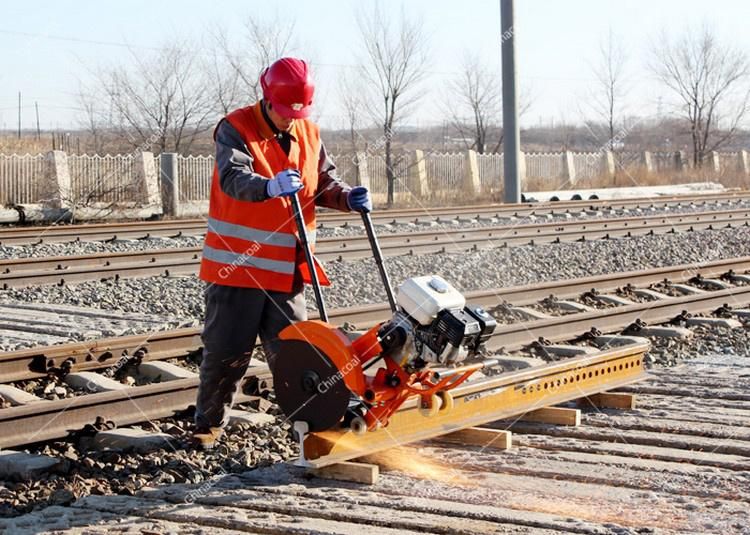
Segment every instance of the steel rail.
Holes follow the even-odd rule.
[[[90,394],[59,400],[45,400],[0,410],[0,449],[66,437],[101,418],[121,426],[172,416],[189,407],[195,400],[199,384],[198,377],[169,381],[108,392]],[[581,374],[598,364],[599,368],[616,366],[624,353],[632,358],[634,348],[641,353],[646,350],[637,345],[628,351],[618,348],[598,355],[573,359],[560,363],[503,375],[462,387],[454,393],[459,402],[470,399],[482,399],[484,392],[493,397],[499,391],[522,391],[528,401],[536,400],[540,391],[544,396],[537,402],[547,405],[568,400],[557,397],[571,390],[573,381],[564,389],[557,387],[537,391],[532,387],[546,379],[551,385],[560,377],[565,376],[566,385],[571,373]],[[577,383],[576,397],[580,397],[626,384],[638,378],[634,372],[627,382],[606,380],[602,377],[594,381],[585,378]],[[474,416],[451,426],[441,425],[445,431],[476,425],[475,417],[487,418],[486,411],[474,411]],[[249,369],[246,378],[269,376],[269,371],[265,366]],[[406,414],[413,413],[415,408],[413,401],[402,411]],[[237,402],[248,401],[253,397],[240,393]],[[493,420],[512,414],[493,414]],[[463,416],[463,411],[459,411],[452,417]],[[434,424],[438,424],[439,418],[429,420]],[[403,418],[396,414],[394,423]],[[638,368],[642,368],[641,359],[638,359]],[[371,442],[370,448],[381,442]],[[388,432],[388,441],[393,435]],[[327,461],[335,462],[330,456]]]
[[[540,339],[556,342],[572,339],[579,335],[595,329],[604,333],[619,331],[640,320],[648,324],[655,324],[667,322],[684,312],[696,314],[710,312],[726,304],[740,303],[744,306],[750,303],[750,286],[739,286],[725,289],[666,299],[613,307],[538,320],[520,322],[507,325],[499,325],[488,342],[488,348],[493,349],[504,348],[511,351],[522,348]]]
[[[115,365],[123,357],[137,356],[144,361],[184,356],[201,348],[200,327],[194,327],[136,335],[39,347],[0,354],[0,384],[43,376],[47,373],[65,368],[76,371],[106,368]],[[705,278],[714,278],[731,271],[738,273],[750,272],[750,256],[739,258],[720,260],[700,265],[688,264],[580,278],[466,292],[466,301],[489,309],[506,301],[518,305],[532,304],[552,294],[561,299],[574,297],[592,289],[607,293],[629,284],[642,287],[663,281],[684,282],[699,274]],[[345,321],[364,329],[386,319],[391,315],[387,303],[332,309],[329,314],[332,323],[342,325]]]
[[[649,344],[631,344],[611,350],[483,380],[456,389],[457,408],[431,418],[414,422],[417,412],[413,402],[394,416],[388,432],[380,431],[362,438],[348,434],[342,443],[343,432],[331,431],[307,435],[303,448],[306,465],[319,467],[392,446],[396,443],[419,440],[526,412],[535,408],[577,398],[627,384],[643,376],[643,355]],[[63,437],[100,417],[122,425],[173,415],[194,402],[199,379],[191,378],[54,401],[41,401],[0,411],[0,448]],[[703,312],[717,308],[732,298],[744,303],[750,299],[750,286],[727,289],[646,303],[642,303],[498,327],[489,342],[490,348],[520,348],[541,337],[553,341],[566,340],[593,327],[605,332],[621,329],[638,319],[655,323],[666,321],[685,310]]]
[[[565,241],[607,239],[632,236],[641,232],[648,234],[730,227],[743,224],[747,227],[750,210],[731,210],[669,217],[649,216],[630,218],[618,218],[589,222],[576,221],[500,227],[492,227],[390,234],[385,234],[378,238],[385,256],[445,252],[461,252],[486,246],[503,247],[526,244],[553,243]],[[39,284],[64,284],[89,280],[126,277],[191,274],[197,272],[200,261],[200,247],[111,253],[67,257],[25,258],[0,261],[0,285],[3,289]],[[317,244],[316,257],[324,261],[366,258],[371,257],[371,249],[366,236],[320,238]]]
[[[533,203],[527,203],[515,205],[497,204],[428,209],[423,208],[379,211],[373,214],[373,220],[379,224],[392,222],[433,221],[464,215],[477,216],[520,217],[560,214],[577,210],[600,210],[647,209],[688,205],[721,206],[724,201],[728,203],[750,200],[750,193],[743,191],[717,194],[663,197],[657,199],[641,198],[632,199]],[[113,223],[94,223],[67,225],[13,227],[0,229],[0,245],[6,246],[11,245],[73,241],[84,239],[90,241],[122,239],[145,239],[151,237],[176,237],[186,235],[198,235],[205,232],[206,219],[193,219]],[[322,211],[319,216],[319,224],[337,226],[347,223],[357,224],[357,218],[354,214]]]
[[[643,372],[642,354],[648,346],[647,342],[609,350],[597,355],[575,358],[562,362],[502,375],[468,384],[456,389],[457,406],[464,408],[448,413],[452,424],[445,425],[445,413],[426,420],[443,431],[430,436],[512,415],[496,412],[500,408],[524,412],[533,408],[569,400],[572,392],[578,397],[624,385],[641,377]],[[58,400],[44,400],[0,410],[0,449],[66,437],[101,418],[120,426],[172,416],[192,405],[196,397],[199,383],[198,378],[193,377]],[[415,401],[411,400],[396,414],[389,430],[400,432],[402,423],[416,412]],[[249,369],[244,379],[269,377],[269,371],[266,366]],[[391,441],[392,433],[380,432],[366,436],[380,439],[387,433],[387,441]],[[503,392],[512,394],[514,399],[507,399],[504,405],[497,396]],[[243,402],[253,398],[240,393],[237,402]],[[370,448],[384,444],[381,439],[370,443]],[[472,401],[470,414],[466,414],[466,401]],[[488,402],[493,402],[492,413],[487,412]],[[623,374],[623,366],[617,366],[626,361],[628,365]],[[424,426],[410,426],[414,429],[424,430]],[[326,461],[335,462],[330,453]],[[341,460],[340,450],[334,458]],[[345,448],[344,455],[353,453]],[[516,398],[521,398],[521,406]]]
[[[168,381],[107,392],[90,394],[57,400],[44,400],[0,410],[0,448],[4,448],[65,437],[71,433],[93,423],[100,417],[119,426],[172,416],[193,404],[196,398],[199,382],[196,377]],[[269,372],[266,366],[249,369],[246,378],[268,376]],[[247,401],[253,398],[239,391],[237,402]]]
[[[454,401],[453,410],[441,411],[431,417],[421,416],[415,399],[411,400],[392,416],[388,427],[358,435],[346,430],[332,430],[307,434],[302,443],[299,465],[317,468],[359,457],[404,444],[433,438],[460,430],[489,423],[504,418],[519,416],[536,409],[586,397],[601,392],[628,385],[645,377],[643,357],[650,344],[645,341],[607,350],[594,355],[570,358],[562,361],[482,379],[462,385],[451,391]]]
[[[168,330],[142,334],[36,347],[8,352],[0,353],[0,383],[4,383],[44,376],[53,372],[80,371],[105,368],[118,365],[122,359],[136,358],[142,361],[160,360],[187,355],[202,348],[201,327]]]

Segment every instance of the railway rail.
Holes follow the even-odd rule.
[[[706,356],[669,369],[651,369],[649,377],[627,390],[636,394],[636,409],[622,410],[584,406],[579,425],[558,425],[507,419],[491,425],[492,429],[512,431],[512,446],[508,449],[500,444],[435,440],[408,447],[398,447],[365,460],[380,465],[380,480],[364,488],[350,483],[310,479],[304,470],[288,465],[276,465],[195,484],[167,485],[143,490],[138,496],[88,496],[69,506],[37,511],[16,519],[0,519],[0,530],[60,530],[74,528],[102,534],[125,528],[157,532],[209,530],[217,534],[262,532],[277,535],[308,529],[322,534],[367,533],[399,534],[434,533],[538,533],[547,535],[645,532],[674,533],[745,533],[750,520],[745,475],[750,466],[747,429],[750,424],[750,401],[735,399],[745,387],[732,360]],[[694,386],[701,377],[711,378],[700,387]]]
[[[160,360],[177,357],[196,351],[201,347],[200,327],[187,328],[106,339],[38,347],[0,354],[0,384],[41,377],[53,372],[85,371],[110,367],[123,358],[134,358],[141,361]],[[466,292],[467,301],[489,309],[505,303],[521,306],[533,304],[551,296],[561,299],[574,298],[593,289],[601,293],[609,293],[626,287],[644,288],[668,280],[674,283],[683,283],[700,276],[705,280],[721,278],[747,278],[743,274],[750,271],[750,256],[740,258],[720,260],[697,265],[689,264],[535,284]],[[332,309],[329,314],[332,323],[340,325],[348,323],[364,329],[388,318],[390,309],[387,303]],[[513,326],[502,326],[510,336]],[[622,328],[630,324],[622,319]],[[546,327],[548,333],[557,327]],[[312,318],[318,317],[316,313],[311,313]]]
[[[0,519],[0,530],[84,528],[90,533],[106,533],[124,526],[153,531],[210,529],[217,533],[258,532],[277,534],[312,529],[320,533],[483,533],[487,532],[582,533],[622,533],[658,529],[660,533],[744,533],[750,521],[746,475],[750,465],[750,398],[735,355],[710,355],[668,370],[654,369],[644,378],[645,342],[631,336],[649,330],[639,319],[651,325],[702,314],[748,318],[750,298],[750,256],[698,265],[687,265],[470,293],[466,300],[497,309],[501,322],[489,345],[494,351],[527,351],[531,345],[549,350],[553,363],[491,376],[459,388],[455,395],[454,421],[441,414],[427,419],[417,413],[415,403],[408,404],[393,419],[387,433],[378,432],[366,441],[330,442],[320,434],[303,446],[313,468],[355,459],[380,466],[381,477],[366,488],[329,480],[312,480],[304,469],[282,464],[193,484],[146,488],[136,496],[89,496],[68,507],[37,511],[18,519]],[[197,377],[188,377],[53,401],[35,401],[0,410],[0,449],[61,438],[97,420],[110,420],[120,427],[175,415],[195,400]],[[201,347],[197,328],[137,336],[0,354],[0,382],[118,366],[123,356],[144,362],[182,355]],[[332,311],[332,322],[366,326],[388,316],[385,304]],[[577,413],[576,422],[537,423],[527,410],[553,406],[551,412]],[[613,387],[623,399],[635,394],[637,408],[609,405],[597,394]],[[578,311],[555,317],[529,317],[577,297]],[[272,382],[264,365],[249,369],[247,380]],[[582,354],[571,359],[556,351],[577,348]],[[472,411],[461,412],[464,399],[472,400]],[[239,400],[253,400],[251,393],[242,393]]]
[[[541,297],[554,294],[558,303],[566,297],[578,296],[582,290],[595,298],[603,299],[616,289],[627,286],[629,294],[668,278],[676,296],[644,289],[654,300],[628,302],[625,297],[617,296],[618,305],[596,309],[590,308],[566,315],[534,319],[499,325],[488,344],[490,351],[521,351],[532,345],[541,346],[545,354],[553,356],[571,352],[568,346],[556,346],[557,342],[586,339],[606,353],[634,342],[630,336],[605,336],[601,333],[619,333],[628,327],[635,327],[636,333],[646,333],[641,322],[656,324],[669,321],[676,317],[687,320],[686,311],[692,314],[709,314],[720,308],[724,314],[747,315],[742,307],[750,303],[750,256],[739,259],[721,261],[701,266],[680,266],[522,287],[499,289],[467,294],[468,301],[490,308],[501,306],[523,313],[521,306],[534,303]],[[87,394],[56,401],[43,400],[0,410],[0,447],[10,447],[31,442],[65,437],[71,430],[79,429],[99,416],[120,425],[169,416],[194,401],[198,377],[186,377],[148,385],[128,387],[117,391]],[[200,348],[199,328],[192,328],[96,341],[46,347],[0,354],[0,382],[9,382],[53,373],[67,375],[93,369],[119,367],[133,358],[137,362],[180,356]],[[387,318],[388,306],[372,305],[332,311],[331,321],[338,324],[348,321],[362,327]],[[253,368],[247,377],[256,383],[271,381],[268,372],[263,366]],[[581,350],[584,359],[590,356],[590,348]]]
[[[695,205],[718,208],[724,206],[743,204],[750,198],[750,193],[740,191],[717,194],[616,200],[597,200],[539,203],[528,203],[512,205],[496,204],[435,209],[418,208],[379,211],[372,215],[376,225],[394,222],[407,223],[417,220],[425,222],[438,221],[460,217],[500,218],[542,216],[574,212],[609,210],[645,210]],[[143,239],[155,237],[176,237],[190,235],[199,235],[205,232],[206,219],[184,219],[140,222],[14,227],[0,229],[0,246],[42,243],[77,241],[81,240],[94,241],[122,239]],[[356,215],[327,212],[321,212],[318,222],[324,226],[338,226],[346,224],[357,224]]]
[[[549,223],[418,232],[384,234],[378,239],[386,256],[443,252],[464,252],[470,249],[581,240],[612,239],[642,234],[667,233],[748,225],[750,210],[738,209],[669,216],[647,216],[614,218],[595,221],[564,221]],[[62,284],[109,278],[190,274],[196,273],[200,262],[201,247],[188,247],[117,253],[106,253],[86,255],[13,259],[0,261],[0,287],[7,288],[41,284]],[[365,236],[320,238],[317,243],[316,256],[323,261],[368,258],[372,252]]]

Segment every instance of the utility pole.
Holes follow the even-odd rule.
[[[40,124],[38,102],[35,101],[36,119],[37,139],[38,140],[42,139],[41,138]]]
[[[514,17],[514,0],[500,0],[501,18],[502,91],[503,103],[504,151],[504,202],[509,203],[521,203],[521,189],[519,169],[520,149],[520,133],[518,122],[517,75],[515,64],[516,57],[515,48],[516,31]]]
[[[17,136],[19,140],[21,137],[21,93],[19,90],[18,97],[18,125]]]

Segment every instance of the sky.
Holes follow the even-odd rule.
[[[77,95],[80,85],[91,81],[92,72],[101,66],[128,62],[130,50],[146,55],[176,37],[199,43],[209,28],[222,28],[229,32],[242,32],[242,22],[251,16],[271,17],[276,14],[295,21],[295,36],[300,56],[314,58],[317,87],[316,115],[324,129],[345,127],[338,97],[341,73],[361,61],[361,38],[354,14],[373,0],[198,1],[194,0],[47,1],[35,0],[16,1],[0,0],[0,129],[16,129],[19,90],[22,95],[22,128],[35,126],[34,102],[38,103],[42,129],[68,129],[80,124]],[[667,111],[672,96],[657,84],[646,67],[654,39],[664,30],[675,35],[707,23],[722,40],[750,52],[750,32],[745,28],[750,17],[750,2],[743,0],[516,0],[517,65],[522,95],[529,97],[530,106],[522,120],[522,126],[565,122],[576,123],[591,113],[587,105],[596,84],[591,66],[597,62],[600,43],[611,31],[623,41],[627,55],[627,110],[636,115],[651,116]],[[380,0],[385,10],[398,14],[403,6],[407,15],[422,21],[430,54],[428,75],[420,89],[422,98],[407,122],[416,126],[442,124],[447,104],[446,84],[459,73],[466,50],[477,53],[488,70],[500,71],[500,17],[498,0]]]

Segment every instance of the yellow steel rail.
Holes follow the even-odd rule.
[[[442,410],[432,417],[424,416],[419,410],[416,399],[411,400],[392,416],[387,427],[357,435],[348,430],[332,430],[306,434],[303,439],[300,457],[296,464],[314,468],[318,468],[352,459],[404,444],[432,438],[500,419],[514,417],[536,409],[580,398],[622,386],[642,379],[645,375],[643,354],[651,347],[647,340],[637,342],[597,353],[483,379],[453,389],[454,407],[450,410]]]

